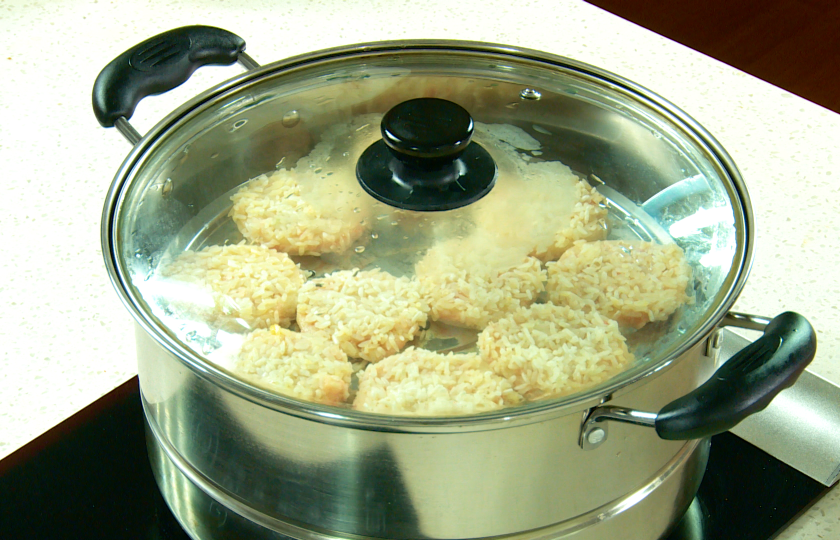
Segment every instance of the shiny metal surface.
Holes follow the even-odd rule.
[[[142,135],[132,126],[126,118],[120,117],[115,120],[114,125],[117,129],[126,139],[131,145],[135,145],[142,139]]]
[[[499,540],[612,540],[616,538],[631,538],[635,540],[656,540],[664,537],[686,510],[702,479],[708,458],[709,440],[689,442],[659,471],[625,496],[568,520],[539,529],[493,537]],[[211,540],[235,537],[264,540],[336,540],[344,538],[359,540],[374,540],[370,537],[339,534],[282,520],[263,514],[256,514],[253,509],[218,488],[215,484],[185,463],[155,432],[148,422],[148,449],[154,475],[164,497],[177,519],[194,540]]]
[[[654,136],[651,129],[680,130],[679,140],[704,155],[701,160],[708,174],[725,178],[725,199],[735,206],[734,224],[723,228],[735,235],[732,270],[704,277],[716,284],[701,287],[702,298],[684,316],[659,329],[654,337],[656,362],[638,361],[630,370],[601,387],[560,400],[516,409],[516,414],[542,414],[553,408],[579,409],[606,395],[614,395],[676,359],[714,328],[744,285],[752,254],[752,214],[740,174],[722,148],[700,126],[664,100],[626,80],[584,64],[537,52],[483,44],[443,42],[418,42],[363,45],[316,53],[272,64],[244,74],[203,94],[165,119],[140,141],[119,171],[106,202],[103,220],[103,247],[112,281],[138,322],[165,347],[230,391],[248,394],[251,398],[308,418],[330,418],[345,425],[393,428],[395,422],[293,401],[257,390],[209,363],[156,321],[136,288],[153,273],[163,254],[181,240],[176,233],[208,204],[250,178],[276,167],[276,147],[283,147],[287,159],[294,160],[308,152],[319,130],[348,114],[343,108],[318,105],[317,99],[348,94],[340,85],[307,93],[294,86],[358,76],[357,70],[342,71],[343,67],[381,63],[421,70],[440,52],[458,60],[460,81],[471,72],[465,66],[507,65],[506,71],[548,70],[572,77],[576,86],[567,92],[542,90],[542,100],[529,102],[549,109],[531,110],[504,105],[524,87],[519,81],[494,85],[485,98],[473,103],[476,120],[513,124],[544,140],[544,159],[561,159],[581,174],[601,178],[610,189],[642,202],[676,182],[697,176],[696,166],[662,141],[671,136]],[[414,92],[408,87],[359,103],[363,110],[383,110]],[[592,105],[596,88],[611,88],[621,101],[612,111],[609,104]],[[283,125],[281,116],[293,109],[305,120],[290,128]],[[403,418],[398,423],[412,429],[436,424],[432,421]],[[503,411],[468,423],[506,422],[509,413]],[[451,79],[439,74],[424,78],[425,84],[440,85]],[[294,89],[294,99],[283,96],[278,81]],[[162,198],[161,187],[171,178],[171,195]],[[555,135],[547,138],[531,128],[536,124]],[[435,425],[446,430],[452,422],[444,419]],[[558,113],[549,117],[542,111],[552,109]]]
[[[245,69],[250,70],[255,70],[261,68],[260,64],[255,61],[251,56],[244,52],[241,52],[238,57],[237,60]]]
[[[834,486],[840,476],[840,387],[806,370],[792,387],[781,392],[766,409],[745,419],[731,431],[774,457],[827,486]],[[722,357],[724,361],[751,342],[730,331],[725,331],[722,349]]]
[[[707,348],[705,354],[707,356],[715,359],[715,365],[719,363],[720,352],[722,344],[724,330],[721,327],[715,330],[707,341]]]
[[[268,407],[218,387],[207,374],[194,371],[159,346],[144,330],[137,328],[140,383],[149,422],[159,438],[191,468],[213,483],[218,491],[238,500],[259,515],[339,534],[389,538],[464,538],[509,535],[568,521],[624,497],[656,475],[690,443],[659,440],[654,431],[621,424],[612,425],[610,437],[597,451],[585,452],[577,446],[582,410],[544,416],[530,423],[514,416],[509,421],[473,429],[458,425],[447,431],[361,429],[302,418]],[[655,410],[699,385],[715,368],[702,353],[706,344],[699,343],[679,362],[657,373],[613,401],[617,406]]]
[[[580,445],[584,450],[592,450],[599,447],[608,437],[608,428],[607,421],[611,421],[646,427],[656,427],[657,413],[631,409],[609,405],[602,405],[591,410],[587,415],[581,428]],[[730,312],[723,318],[722,326],[732,326],[751,330],[762,331],[769,323],[770,319],[766,317],[736,312]],[[728,332],[722,328],[715,329],[707,340],[704,355],[710,358],[714,365],[718,365],[723,344],[724,334]],[[727,359],[750,342],[745,340],[738,345],[729,349]],[[735,342],[734,338],[730,337],[730,343]]]
[[[605,405],[593,409],[587,416],[581,428],[580,445],[584,450],[593,450],[599,447],[608,437],[608,420],[633,425],[647,427],[654,427],[657,414],[620,407]]]
[[[706,341],[742,289],[753,257],[752,210],[740,175],[726,152],[704,129],[665,100],[631,82],[591,66],[539,52],[494,45],[450,42],[397,42],[354,46],[302,56],[249,71],[202,94],[167,117],[140,140],[118,171],[104,207],[102,241],[110,278],[137,322],[138,371],[154,447],[166,449],[218,493],[253,515],[340,537],[417,538],[475,538],[519,535],[543,529],[528,538],[617,538],[652,539],[662,535],[688,505],[702,477],[705,444],[661,441],[654,431],[617,423],[597,450],[585,452],[578,445],[583,412],[601,404],[639,410],[655,410],[698,387],[714,370],[714,359],[704,356]],[[726,179],[725,198],[735,209],[731,233],[736,239],[729,271],[711,277],[717,284],[704,292],[709,306],[681,327],[659,327],[657,337],[671,343],[652,361],[643,356],[623,378],[570,398],[470,417],[425,419],[381,416],[299,402],[248,385],[207,361],[156,322],[137,287],[154,271],[163,253],[181,240],[177,233],[207,205],[242,182],[275,167],[277,145],[291,161],[307,153],[320,132],[347,112],[316,102],[322,88],[285,97],[282,84],[303,85],[333,77],[357,77],[359,63],[416,61],[421,65],[440,50],[474,66],[494,66],[493,73],[548,69],[570,74],[578,85],[566,92],[541,90],[541,99],[524,101],[559,111],[553,124],[539,110],[505,106],[524,87],[518,79],[496,85],[486,101],[471,107],[476,119],[550,131],[545,157],[562,160],[585,177],[597,177],[636,205],[698,171],[651,132],[652,128],[678,132],[684,143],[702,153],[706,171]],[[159,451],[154,458],[164,494],[188,530],[196,530],[206,513],[187,499],[173,496],[184,477]],[[615,90],[621,113],[593,103],[598,85]],[[374,103],[382,111],[405,97],[397,91]],[[289,127],[282,124],[282,116],[293,109],[305,120]],[[253,523],[242,525],[241,536],[261,534]],[[437,75],[426,82],[442,84],[447,78]],[[567,97],[588,92],[586,99]]]
[[[585,431],[585,437],[587,442],[592,445],[599,445],[606,439],[607,435],[605,430],[599,427],[596,427],[588,431]]]
[[[736,312],[729,312],[721,322],[721,327],[732,327],[758,331],[763,331],[769,323],[771,318],[763,316]]]
[[[638,411],[620,407],[615,407],[607,406],[605,407],[600,407],[594,411],[590,417],[590,421],[595,422],[603,422],[609,420],[640,426],[649,427],[654,427],[657,413]]]

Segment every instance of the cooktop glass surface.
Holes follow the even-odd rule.
[[[154,481],[146,453],[144,424],[137,379],[134,378],[47,433],[0,461],[0,539],[28,539],[189,540],[165,504]],[[770,540],[829,489],[734,435],[726,433],[713,438],[708,468],[697,496],[688,512],[667,540]]]

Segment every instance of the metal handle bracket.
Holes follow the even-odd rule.
[[[668,440],[684,440],[705,438],[731,429],[748,416],[763,410],[778,393],[792,385],[814,357],[816,350],[816,334],[806,319],[797,313],[787,312],[771,319],[738,313],[729,313],[721,325],[763,330],[763,336],[734,355],[705,383],[692,392],[669,403],[656,413],[605,405],[590,410],[581,427],[579,443],[583,449],[595,449],[607,439],[607,420],[655,428],[659,437]],[[708,337],[707,354],[721,348],[717,330]]]

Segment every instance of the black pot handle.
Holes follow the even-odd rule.
[[[793,385],[797,379],[814,357],[816,350],[816,336],[813,328],[803,316],[792,312],[785,312],[771,320],[764,330],[763,336],[731,357],[709,380],[694,391],[668,404],[656,415],[655,428],[661,439],[682,440],[705,438],[729,430],[749,415],[763,410],[780,391]]]
[[[816,334],[809,322],[797,313],[785,312],[771,320],[765,325],[760,323],[760,318],[730,312],[723,324],[764,330],[763,336],[734,355],[702,385],[692,392],[671,402],[656,413],[645,412],[607,405],[600,406],[591,411],[582,426],[580,444],[585,449],[594,449],[608,437],[604,422],[611,421],[654,427],[660,438],[670,440],[685,440],[706,438],[729,430],[748,416],[764,409],[780,391],[793,385],[816,354]]]
[[[196,69],[207,64],[230,65],[238,60],[249,69],[259,66],[244,54],[245,41],[237,35],[222,29],[206,26],[188,26],[171,30],[153,37],[133,47],[116,58],[101,71],[94,84],[92,99],[95,116],[103,127],[112,127],[121,119],[129,119],[140,101],[147,96],[164,93],[184,83]]]

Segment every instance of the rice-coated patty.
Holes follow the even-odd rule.
[[[307,174],[299,174],[294,170],[281,169],[250,181],[231,197],[233,204],[229,214],[244,237],[252,242],[264,245],[294,255],[321,255],[327,253],[340,253],[348,249],[364,232],[363,217],[352,212],[352,201],[337,186],[333,194],[323,187],[319,196],[306,197],[300,182],[301,178],[311,184],[321,182]]]
[[[559,229],[554,235],[553,241],[547,246],[538,246],[531,254],[544,262],[556,260],[577,242],[582,241],[592,242],[605,239],[608,233],[607,222],[608,209],[605,205],[606,199],[593,187],[581,180],[575,185],[576,201],[568,225]]]
[[[403,349],[418,333],[427,321],[429,308],[427,302],[421,297],[419,282],[407,277],[397,277],[378,269],[363,271],[356,269],[335,272],[322,278],[310,280],[300,289],[297,322],[302,332],[323,332],[350,357],[376,362]]]
[[[675,244],[660,244],[638,241],[601,241],[589,243],[580,243],[567,250],[558,261],[547,265],[548,277],[547,289],[552,303],[581,308],[589,301],[603,314],[617,321],[620,325],[638,329],[649,322],[665,320],[681,306],[694,300],[687,292],[692,276],[692,271],[681,248]]]
[[[593,310],[588,312],[551,304],[538,304],[518,311],[490,325],[479,335],[478,342],[481,357],[494,371],[512,384],[513,389],[529,400],[557,397],[581,391],[605,381],[624,370],[633,359],[616,322]]]
[[[424,298],[428,301],[431,309],[430,316],[434,320],[457,326],[482,330],[488,323],[523,306],[530,305],[544,289],[546,275],[537,259],[529,256],[520,248],[509,248],[495,245],[491,239],[478,235],[461,240],[456,238],[434,245],[415,266],[416,277],[420,282]]]
[[[345,402],[349,395],[352,371],[351,363],[339,347],[320,334],[304,334],[273,326],[269,329],[255,330],[246,338],[235,361],[234,372],[251,382],[279,393],[303,400],[330,405],[337,405]]]
[[[593,241],[606,238],[608,209],[605,204],[606,200],[598,191],[576,175],[569,167],[558,161],[535,161],[525,158],[522,152],[509,145],[501,145],[496,151],[499,155],[495,156],[499,169],[499,178],[495,187],[489,194],[469,207],[477,226],[496,238],[497,242],[509,245],[520,245],[526,248],[528,254],[545,262],[558,259],[577,240]]]
[[[399,415],[441,416],[480,413],[520,403],[522,398],[511,386],[509,382],[495,374],[481,359],[478,354],[442,354],[409,346],[405,351],[368,366],[359,376],[359,389],[352,406],[359,411]]]
[[[288,327],[295,318],[299,290],[305,279],[302,271],[286,254],[262,246],[241,244],[222,246],[210,246],[198,251],[184,251],[170,264],[161,268],[161,276],[167,279],[182,282],[186,285],[196,287],[201,290],[185,295],[187,301],[196,300],[194,307],[203,317],[220,324],[241,319],[251,328],[266,328],[275,324]],[[201,306],[200,299],[202,291],[208,294],[211,306]]]

